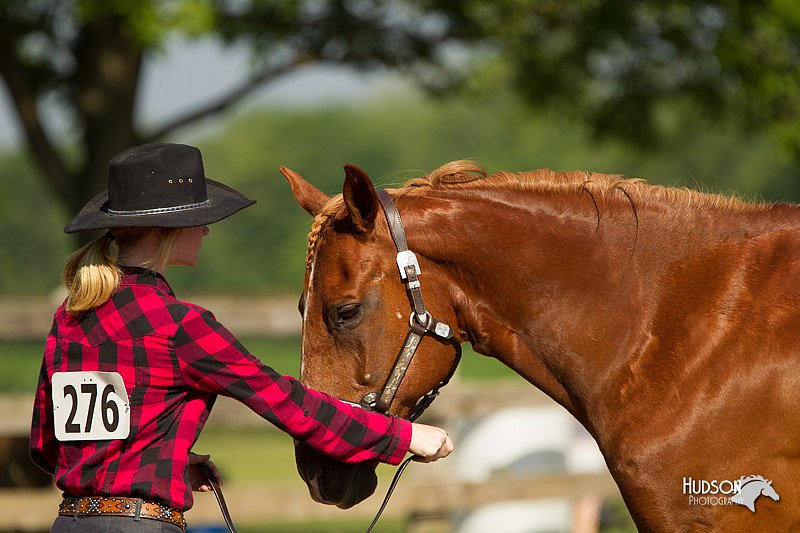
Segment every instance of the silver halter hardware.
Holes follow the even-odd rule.
[[[461,346],[454,338],[452,329],[448,324],[438,321],[426,310],[422,296],[420,282],[418,277],[421,273],[419,262],[416,256],[408,247],[401,218],[392,199],[385,190],[380,189],[375,191],[384,211],[392,238],[397,249],[396,261],[401,278],[405,285],[411,306],[408,332],[398,354],[393,368],[386,382],[381,390],[368,393],[359,401],[362,407],[384,413],[388,411],[413,357],[423,338],[427,335],[431,335],[454,346],[456,354],[453,364],[447,376],[433,389],[424,395],[417,403],[409,416],[409,420],[413,421],[423,413],[439,393],[440,389],[448,383],[456,369],[461,357]]]

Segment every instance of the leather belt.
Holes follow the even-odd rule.
[[[137,498],[113,497],[71,497],[65,497],[60,504],[58,514],[62,516],[106,516],[137,517],[157,520],[175,525],[185,531],[187,526],[182,512],[168,506],[162,505]]]

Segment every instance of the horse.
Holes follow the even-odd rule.
[[[594,437],[637,527],[642,531],[800,531],[800,416],[795,405],[800,387],[800,206],[782,203],[761,203],[596,172],[540,170],[489,174],[473,161],[455,161],[393,189],[377,190],[364,170],[346,164],[342,194],[329,197],[291,169],[280,167],[297,203],[314,218],[308,240],[304,286],[299,306],[302,318],[301,381],[344,400],[407,418],[445,382],[457,359],[454,346],[468,341],[478,354],[496,358],[569,411]],[[328,460],[300,443],[295,448],[297,467],[314,500],[348,509],[376,490],[375,464],[350,465]],[[695,505],[686,493],[686,480],[738,479],[747,472],[772,478],[783,498],[760,502],[757,514],[739,505]],[[394,356],[416,322],[450,326],[444,335],[421,335],[416,355]],[[424,314],[416,313],[409,280],[398,274],[398,267],[415,278],[416,290],[424,295]],[[412,261],[396,242],[399,220]]]
[[[735,503],[746,506],[751,512],[755,512],[755,500],[762,495],[770,498],[775,501],[779,501],[780,497],[776,490],[772,486],[772,481],[764,479],[764,477],[759,475],[754,475],[740,478],[739,483],[739,488],[736,493],[731,499]]]

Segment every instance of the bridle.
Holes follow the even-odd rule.
[[[392,198],[384,189],[377,189],[376,193],[383,208],[391,236],[397,250],[396,262],[411,304],[411,313],[408,332],[399,351],[393,368],[382,389],[366,394],[358,405],[367,410],[387,413],[417,349],[425,336],[430,335],[453,345],[455,352],[455,358],[447,375],[436,386],[421,397],[412,409],[408,419],[413,422],[429,407],[444,386],[448,384],[455,372],[462,354],[460,343],[455,339],[453,329],[446,323],[436,320],[425,308],[418,277],[421,273],[418,261],[414,253],[409,250],[401,217]],[[394,476],[383,502],[366,531],[371,533],[385,508],[403,472],[413,458],[409,457],[403,461]]]
[[[407,418],[411,421],[416,420],[431,404],[444,386],[450,381],[460,361],[461,355],[461,344],[455,339],[453,329],[445,323],[437,320],[426,310],[418,277],[421,273],[418,261],[414,253],[409,250],[401,217],[392,198],[384,189],[377,189],[376,193],[384,210],[390,233],[398,253],[396,260],[402,281],[405,285],[412,309],[409,321],[409,328],[403,343],[398,353],[393,369],[381,390],[367,393],[358,404],[366,409],[387,413],[420,343],[424,337],[430,335],[453,345],[455,352],[455,357],[449,372],[439,384],[420,398]]]

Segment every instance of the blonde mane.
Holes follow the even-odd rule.
[[[423,194],[426,190],[510,190],[544,195],[571,194],[587,192],[592,195],[620,197],[620,190],[628,201],[647,199],[667,203],[680,209],[701,208],[731,212],[757,211],[767,208],[766,204],[748,203],[737,198],[701,192],[687,188],[672,187],[650,184],[640,178],[630,178],[624,175],[577,171],[558,172],[547,169],[519,172],[509,172],[505,171],[489,174],[478,164],[471,160],[455,160],[447,163],[424,176],[410,179],[393,191],[397,196]],[[329,220],[335,220],[344,215],[345,208],[341,194],[331,198],[314,220],[308,238],[306,268],[310,269],[315,255],[321,233]]]

